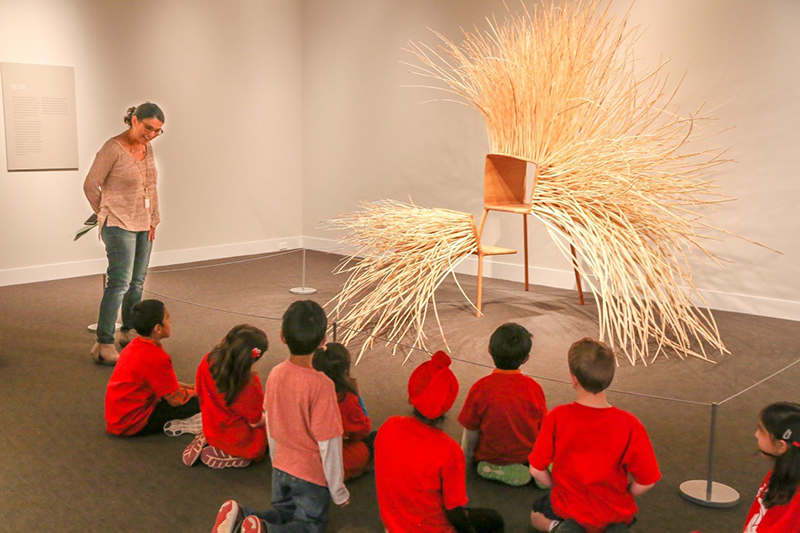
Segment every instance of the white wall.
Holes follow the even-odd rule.
[[[105,268],[104,249],[94,234],[72,243],[72,235],[91,212],[82,192],[82,183],[95,154],[105,140],[125,129],[121,118],[128,107],[151,99],[166,111],[165,135],[153,143],[160,175],[159,189],[162,217],[154,249],[154,264],[259,251],[301,233],[302,4],[294,0],[241,0],[218,2],[213,0],[127,1],[79,0],[1,0],[0,5],[0,61],[71,66],[75,68],[80,170],[74,171],[7,173],[4,148],[0,155],[0,284],[100,272]],[[4,132],[0,131],[0,143],[5,144]]]
[[[485,17],[505,13],[502,0],[420,0],[367,2],[354,0],[307,0],[304,15],[304,149],[303,234],[322,239],[336,236],[315,228],[319,221],[356,208],[358,200],[407,199],[409,195],[420,205],[456,209],[481,214],[483,160],[489,144],[480,114],[468,107],[442,102],[419,104],[426,100],[449,97],[442,92],[400,86],[430,82],[412,74],[399,61],[412,61],[412,55],[400,51],[409,40],[434,45],[438,42],[427,27],[460,41],[459,26],[486,28]],[[716,113],[721,127],[735,127],[714,140],[717,145],[733,147],[729,155],[738,162],[724,166],[714,175],[725,193],[739,199],[708,213],[712,224],[782,251],[783,256],[731,237],[709,245],[710,249],[735,262],[722,269],[694,262],[695,283],[714,307],[800,320],[800,250],[797,169],[800,165],[797,128],[800,124],[800,31],[800,4],[794,0],[755,2],[744,0],[638,0],[631,11],[631,24],[647,28],[637,47],[638,57],[655,63],[661,55],[673,58],[667,69],[675,79],[688,72],[677,105],[689,112],[705,101],[712,107],[724,104]],[[540,225],[533,222],[533,282],[571,285],[569,264],[561,257]],[[521,220],[510,215],[492,214],[487,225],[486,238],[503,246],[521,247]],[[511,265],[495,267],[494,274],[521,280],[521,254],[501,259]],[[623,14],[631,2],[612,0],[612,10]],[[315,240],[317,247],[329,246],[324,240]]]
[[[0,61],[75,66],[76,77],[80,166],[79,172],[6,173],[4,150],[0,155],[0,285],[102,271],[105,265],[101,244],[89,236],[74,244],[71,235],[89,213],[80,185],[101,142],[122,130],[121,115],[128,106],[150,98],[165,108],[167,134],[154,143],[160,172],[163,222],[156,243],[154,265],[273,249],[279,240],[325,248],[336,235],[315,228],[321,220],[355,209],[358,201],[391,198],[480,214],[482,202],[482,168],[488,143],[482,118],[469,107],[444,102],[420,103],[447,95],[427,89],[402,87],[427,81],[408,73],[411,55],[402,51],[408,40],[436,44],[429,27],[457,40],[460,27],[485,27],[484,17],[505,12],[502,0],[231,0],[138,0],[0,0]],[[757,3],[744,0],[637,0],[630,20],[647,28],[636,50],[648,62],[667,55],[675,78],[688,72],[678,103],[687,111],[705,101],[717,107],[721,127],[735,127],[716,139],[737,160],[714,175],[724,192],[739,199],[710,213],[712,224],[784,251],[780,256],[731,237],[709,247],[735,262],[722,269],[695,263],[695,280],[713,307],[800,319],[800,241],[797,237],[800,152],[795,148],[800,117],[800,76],[796,59],[800,54],[800,2],[785,0]],[[572,278],[567,265],[538,223],[532,223],[533,282],[569,286]],[[521,246],[521,222],[514,217],[494,214],[487,225],[486,238],[503,246]],[[512,255],[488,270],[491,275],[521,279],[521,257]],[[611,0],[618,14],[629,8],[628,0]]]

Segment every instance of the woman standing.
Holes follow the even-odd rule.
[[[98,152],[84,183],[84,192],[93,210],[98,216],[98,224],[108,260],[107,283],[100,306],[96,342],[91,350],[91,356],[96,363],[114,364],[119,355],[114,343],[115,324],[121,305],[122,309],[122,326],[118,339],[122,347],[135,336],[131,320],[131,307],[140,301],[156,228],[160,220],[158,207],[157,174],[150,142],[163,133],[164,114],[156,104],[148,102],[129,108],[124,119],[128,129],[107,141]]]

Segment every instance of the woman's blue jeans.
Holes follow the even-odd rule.
[[[131,308],[141,300],[144,283],[148,267],[153,242],[148,239],[148,231],[132,232],[121,228],[104,225],[101,232],[101,236],[106,248],[106,254],[108,259],[107,282],[100,306],[97,333],[97,341],[102,344],[114,344],[115,323],[121,306],[122,310],[122,330],[132,329]]]

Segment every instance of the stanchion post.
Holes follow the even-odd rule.
[[[333,324],[333,342],[337,342],[337,332],[338,324],[339,323],[335,322]]]
[[[314,294],[318,291],[314,288],[306,287],[306,250],[304,247],[302,250],[302,286],[290,289],[290,293],[298,295],[309,295]]]
[[[711,403],[711,414],[708,459],[707,480],[694,480],[686,481],[680,485],[680,491],[682,496],[689,501],[702,506],[722,508],[735,506],[739,501],[739,493],[734,489],[726,485],[713,481],[714,459],[716,436],[716,430],[718,403]]]

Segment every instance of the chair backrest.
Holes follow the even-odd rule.
[[[530,206],[531,200],[538,176],[538,167],[532,162],[518,157],[500,154],[487,154],[486,159],[484,181],[484,204],[489,205],[525,205]],[[528,168],[532,164],[535,168],[530,187],[526,187],[528,179]]]

